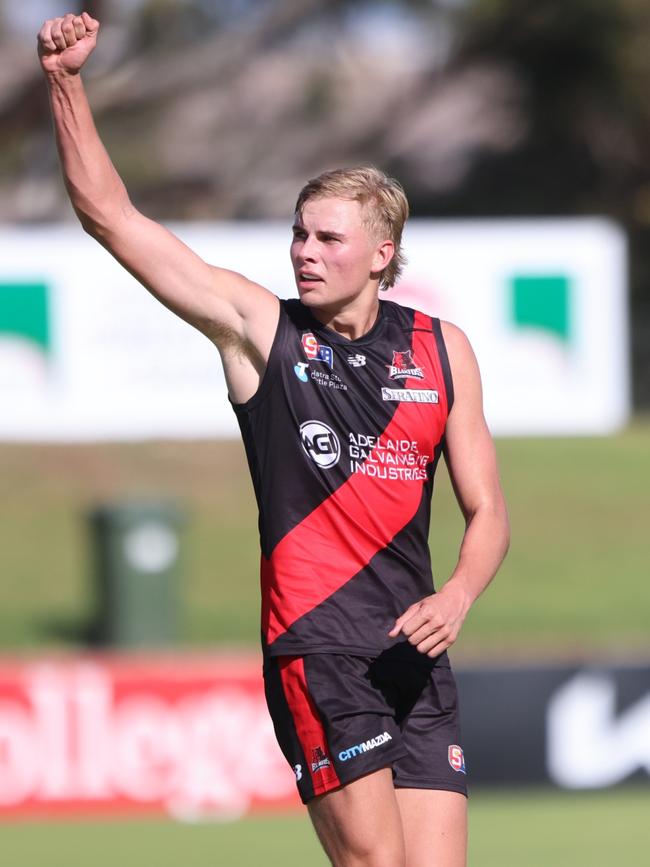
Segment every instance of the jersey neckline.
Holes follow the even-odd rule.
[[[377,317],[371,328],[364,334],[358,338],[352,339],[346,337],[330,327],[323,324],[315,317],[310,308],[302,305],[305,310],[314,330],[326,341],[339,344],[339,345],[352,347],[361,346],[373,341],[382,331],[385,323],[387,309],[385,305],[389,303],[379,298],[379,308]]]

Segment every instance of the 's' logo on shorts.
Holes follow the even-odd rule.
[[[463,749],[457,745],[450,745],[448,748],[448,760],[450,765],[454,771],[466,774],[466,770]]]

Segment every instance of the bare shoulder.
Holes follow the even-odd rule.
[[[448,352],[454,352],[454,354],[473,353],[469,339],[463,330],[456,325],[446,320],[441,320],[440,325]]]
[[[462,329],[450,322],[442,320],[441,328],[449,360],[453,380],[455,385],[462,381],[466,385],[474,381],[480,385],[480,376],[477,359],[468,337]]]
[[[228,301],[237,313],[246,318],[263,319],[273,312],[279,311],[279,301],[276,295],[260,284],[250,279],[241,273],[213,265],[208,265],[211,287],[216,296]]]
[[[267,359],[277,326],[280,312],[280,303],[278,297],[266,288],[237,272],[211,265],[210,269],[211,281],[211,289],[214,299],[211,319],[203,323],[202,330],[222,349],[234,348],[243,349],[245,354],[249,354],[251,349],[263,358]]]

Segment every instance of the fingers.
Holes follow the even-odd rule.
[[[65,38],[62,27],[64,18],[57,18],[52,22],[51,31],[51,38],[55,45],[56,49],[63,50],[67,47]]]
[[[76,38],[78,40],[84,37],[87,29],[82,17],[80,16],[75,16],[73,19],[73,25]]]
[[[43,47],[49,51],[62,51],[74,45],[78,41],[86,36],[95,36],[99,28],[99,22],[92,18],[88,13],[84,12],[79,16],[69,13],[62,17],[49,20],[44,23],[38,35],[38,40]]]
[[[437,657],[449,648],[453,642],[449,640],[434,640],[418,645],[417,649],[420,653],[425,654],[430,658]]]
[[[434,626],[431,616],[427,615],[422,603],[420,602],[411,606],[397,619],[393,628],[389,633],[389,637],[394,637],[401,632],[408,638],[411,643],[417,643],[417,639],[421,636],[419,634],[423,629],[425,634],[431,633],[431,628],[427,629],[427,625]],[[416,640],[412,641],[414,636],[416,636]]]
[[[76,34],[75,21],[75,16],[71,14],[67,14],[61,21],[61,34],[65,44],[61,47],[69,47],[75,44],[79,40]]]
[[[389,633],[389,637],[395,638],[401,632],[418,651],[431,657],[437,656],[453,644],[457,635],[457,631],[445,619],[439,611],[429,609],[424,603],[420,602],[412,606],[397,619],[393,628]]]
[[[96,34],[99,29],[99,21],[91,17],[87,12],[83,12],[80,16],[88,34],[88,35],[92,35]]]
[[[44,22],[38,35],[38,39],[39,45],[49,51],[56,51],[56,46],[51,37],[51,32],[53,21],[49,20]]]
[[[389,637],[395,637],[402,631],[404,626],[416,613],[419,609],[421,603],[417,603],[410,606],[396,621],[389,633]]]

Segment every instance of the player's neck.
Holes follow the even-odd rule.
[[[312,308],[312,313],[319,322],[350,340],[358,339],[370,331],[379,317],[380,304],[376,293],[372,298],[368,299],[357,298],[352,302],[337,310],[331,310],[323,308]]]

